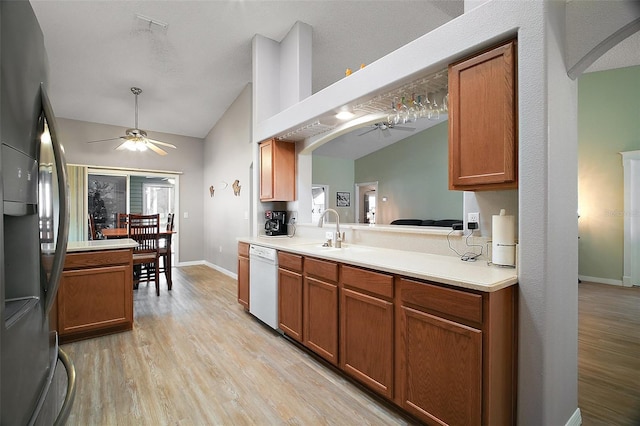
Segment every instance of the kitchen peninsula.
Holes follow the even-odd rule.
[[[291,238],[239,238],[239,262],[243,261],[250,243],[278,250],[278,328],[287,336],[374,392],[392,402],[417,418],[430,424],[476,424],[507,425],[515,422],[517,338],[517,270],[488,265],[486,261],[466,262],[455,256],[380,246],[343,243],[341,248],[323,246],[322,238],[302,236]],[[394,238],[410,246],[411,234],[400,235],[399,231],[381,228],[377,231],[387,243]],[[248,277],[239,272],[238,301],[245,306]],[[347,241],[364,240],[364,230],[352,225],[347,232]],[[419,235],[420,240],[432,238],[440,245],[446,237],[435,231],[433,236]],[[313,229],[302,225],[299,230],[308,233]]]
[[[56,303],[52,312],[51,317],[56,326],[62,343],[79,340],[133,329],[133,249],[137,244],[133,239],[117,239],[73,242],[68,242],[67,253]]]

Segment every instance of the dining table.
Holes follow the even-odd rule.
[[[171,257],[171,248],[172,236],[177,233],[175,230],[171,230],[161,229],[159,233],[159,238],[165,241],[167,252],[165,270],[165,275],[169,289],[173,288],[172,287]],[[128,228],[105,228],[101,230],[102,235],[107,239],[129,238]]]

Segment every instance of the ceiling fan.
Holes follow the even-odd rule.
[[[362,136],[371,132],[378,130],[386,137],[392,136],[390,130],[394,130],[411,131],[409,132],[415,131],[415,128],[396,126],[390,123],[382,122],[372,124],[372,128],[362,133],[358,134],[358,136]]]
[[[130,90],[135,96],[135,127],[126,130],[124,136],[113,138],[91,141],[87,143],[101,142],[119,139],[124,140],[119,146],[114,149],[121,150],[127,149],[133,151],[144,151],[148,149],[160,155],[167,155],[166,151],[158,146],[158,145],[176,149],[176,146],[172,144],[151,139],[147,137],[147,133],[145,131],[138,128],[138,95],[142,93],[142,89],[133,86]]]

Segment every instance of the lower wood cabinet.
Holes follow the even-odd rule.
[[[132,250],[110,250],[67,254],[60,285],[57,295],[57,326],[61,343],[132,329],[133,325],[133,281]]]
[[[437,424],[460,425],[481,425],[482,379],[482,340],[481,331],[410,308],[402,305],[400,317],[400,332],[403,337],[399,343],[399,361],[402,386],[402,407],[417,417],[432,421]]]
[[[378,393],[390,399],[393,398],[394,342],[394,324],[393,279],[391,275],[374,272],[348,266],[342,266],[340,297],[340,365],[341,369]]]
[[[423,422],[435,425],[515,425],[517,336],[517,285],[491,292],[482,292],[423,281],[286,252],[279,252],[279,324],[282,331],[334,365],[350,376]]]
[[[439,285],[398,277],[395,284],[396,292],[397,345],[396,350],[396,381],[398,388],[398,404],[408,412],[429,424],[466,425],[504,425],[515,424],[516,374],[515,370],[516,348],[515,328],[516,324],[516,287],[509,287],[495,292],[487,293],[460,290]]]
[[[240,242],[238,244],[238,288],[237,301],[243,306],[245,310],[249,310],[249,269],[250,265],[249,260],[249,244]]]
[[[334,365],[338,365],[338,265],[334,262],[310,258],[305,260],[304,275],[304,304],[303,308],[304,326],[304,345]]]
[[[303,328],[303,287],[302,264],[302,256],[282,252],[278,252],[278,257],[279,266],[278,275],[278,317],[279,327],[284,333],[298,342],[303,343],[304,339]]]

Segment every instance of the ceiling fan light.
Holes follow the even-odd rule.
[[[336,114],[336,118],[340,119],[341,120],[348,120],[354,117],[356,115],[350,111],[344,110]]]
[[[142,152],[147,150],[147,146],[143,141],[140,141],[136,142],[136,147],[138,151]]]

